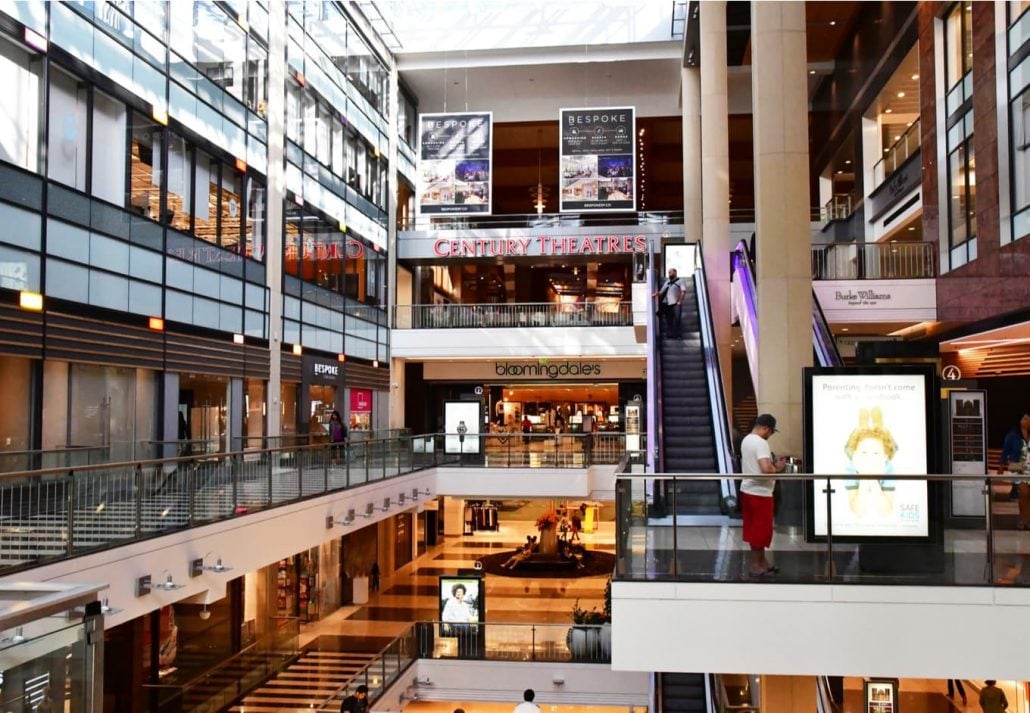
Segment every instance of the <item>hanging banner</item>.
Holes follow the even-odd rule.
[[[560,212],[591,212],[635,210],[636,198],[635,168],[636,164],[635,107],[607,108],[561,109],[560,114],[560,177],[561,185]]]
[[[471,113],[441,113],[420,115],[419,179],[417,209],[421,215],[491,214],[492,192],[491,170],[492,160],[492,112]]]

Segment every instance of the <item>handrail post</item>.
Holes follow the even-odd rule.
[[[334,452],[333,448],[339,448],[330,444],[326,449],[323,458],[323,493],[329,492],[329,473],[330,461]]]
[[[75,533],[74,529],[75,519],[74,513],[75,499],[75,487],[74,470],[69,470],[67,479],[66,506],[66,524],[68,532],[68,536],[66,544],[66,552],[70,557],[74,552]]]
[[[274,451],[269,450],[267,453],[267,497],[266,502],[269,507],[273,504],[273,459],[276,454]]]
[[[188,507],[187,522],[191,528],[195,522],[195,491],[197,478],[196,477],[196,464],[191,462],[186,470],[187,476],[187,483],[186,483],[188,499]]]
[[[983,493],[985,499],[986,535],[987,571],[988,579],[988,584],[993,585],[995,581],[994,572],[994,557],[993,526],[990,478],[985,478]]]
[[[835,568],[833,558],[832,510],[831,503],[832,496],[835,491],[832,487],[832,483],[831,479],[827,478],[824,492],[826,496],[827,528],[827,569],[826,573],[831,582],[835,573]]]
[[[536,631],[536,627],[534,623],[531,627],[531,654],[530,659],[534,661],[537,659],[536,653],[536,641],[535,637]]]
[[[134,470],[135,493],[134,500],[134,527],[136,538],[142,537],[142,522],[144,475],[141,465],[137,463]]]
[[[230,469],[232,492],[232,507],[231,514],[235,515],[238,511],[239,505],[239,489],[243,468],[243,459],[242,455],[230,455]]]

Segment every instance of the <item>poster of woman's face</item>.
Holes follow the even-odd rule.
[[[831,501],[833,536],[880,536],[925,537],[928,533],[927,481],[905,476],[925,475],[927,471],[926,383],[924,375],[916,373],[880,374],[813,374],[811,405],[813,474],[864,476],[834,481]],[[827,515],[825,502],[821,500],[814,504],[813,516],[816,536],[827,535]]]

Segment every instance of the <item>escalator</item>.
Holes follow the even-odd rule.
[[[658,347],[655,352],[659,429],[658,471],[671,474],[692,473],[733,473],[728,425],[705,281],[703,262],[699,246],[694,254],[696,262],[692,276],[686,284],[686,293],[681,306],[682,339],[654,340]],[[668,514],[695,516],[723,516],[736,505],[736,497],[732,479],[719,480],[678,481],[675,493],[662,491],[660,500]]]
[[[746,243],[742,240],[735,249],[731,257],[732,279],[731,300],[735,322],[739,322],[750,366],[752,381],[757,390],[758,379],[757,374],[757,292],[754,269]],[[814,290],[812,294],[812,320],[814,363],[819,366],[841,366],[843,362]]]
[[[709,710],[708,703],[708,693],[705,674],[685,673],[659,673],[660,707],[661,713],[705,713]]]

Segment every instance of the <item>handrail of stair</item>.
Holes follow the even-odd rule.
[[[703,247],[699,246],[695,253],[697,262],[696,273],[701,275],[701,279],[695,281],[700,322],[702,351],[704,356],[706,375],[709,387],[712,425],[716,443],[716,454],[720,473],[733,474],[732,443],[729,428],[728,411],[723,388],[723,383],[712,314],[707,292],[707,277],[704,266]],[[737,498],[733,478],[726,478],[721,482],[722,506],[728,511],[735,507]]]

